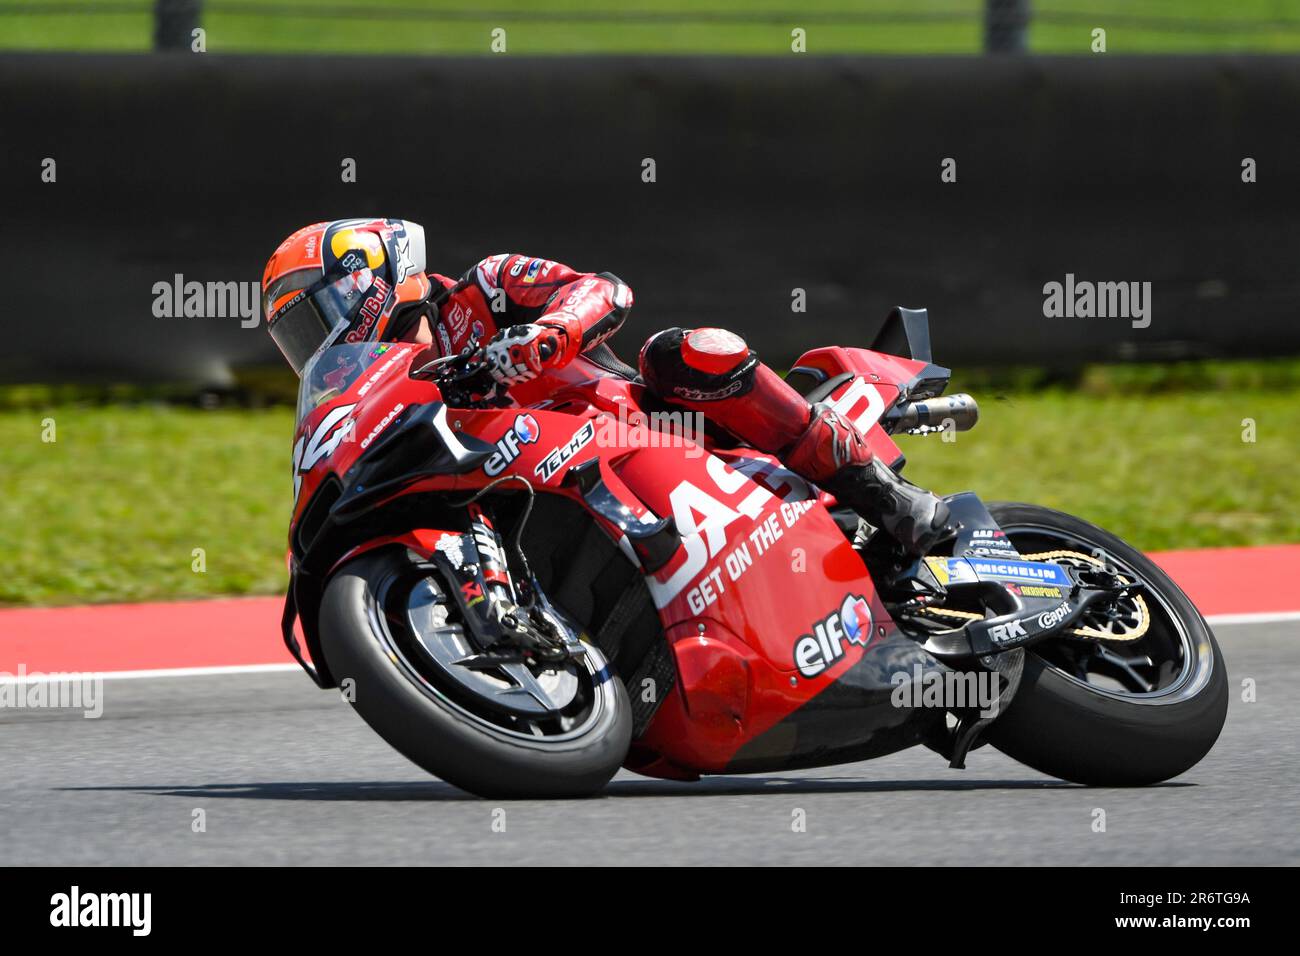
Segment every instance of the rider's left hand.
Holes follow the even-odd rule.
[[[485,347],[485,360],[489,370],[498,383],[506,387],[534,379],[544,371],[562,363],[566,352],[566,332],[555,326],[528,323],[499,330]]]

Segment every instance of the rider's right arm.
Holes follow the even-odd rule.
[[[486,300],[498,327],[528,323],[551,325],[564,330],[567,339],[566,360],[603,342],[615,333],[625,320],[633,304],[632,289],[610,273],[582,273],[556,261],[516,254],[500,254],[483,259],[461,277],[461,286],[476,285]]]

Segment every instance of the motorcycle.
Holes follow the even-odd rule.
[[[1149,785],[1187,771],[1211,749],[1225,720],[1228,690],[1224,661],[1205,619],[1163,570],[1119,538],[1079,518],[1028,503],[984,503],[972,492],[947,497],[958,534],[933,554],[909,559],[865,520],[767,454],[747,447],[711,423],[692,431],[604,346],[503,395],[490,381],[478,351],[436,359],[413,343],[362,343],[327,347],[303,370],[293,457],[295,503],[290,531],[290,580],[282,624],[286,646],[320,688],[339,688],[368,725],[415,764],[462,789],[484,796],[574,796],[596,793],[620,767],[662,779],[787,770],[864,760],[921,744],[960,769],[971,749],[986,744],[1045,774],[1088,785]],[[932,362],[925,310],[894,309],[869,348],[824,347],[803,354],[786,379],[812,402],[827,401],[866,433],[872,449],[896,470],[904,464],[896,436],[973,428],[979,407],[969,395],[942,397],[951,373]]]

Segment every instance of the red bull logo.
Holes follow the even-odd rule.
[[[390,286],[379,276],[373,276],[373,282],[371,286],[373,293],[363,303],[358,315],[359,325],[345,336],[345,341],[352,343],[366,341],[369,337],[372,328],[382,312],[392,290]]]

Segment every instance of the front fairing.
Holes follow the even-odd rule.
[[[355,461],[405,410],[417,404],[439,401],[442,395],[434,383],[410,377],[409,372],[425,350],[420,346],[407,343],[367,343],[338,345],[320,352],[304,369],[297,406],[297,421],[292,463],[295,501],[295,525],[306,504],[329,475],[342,477]]]

